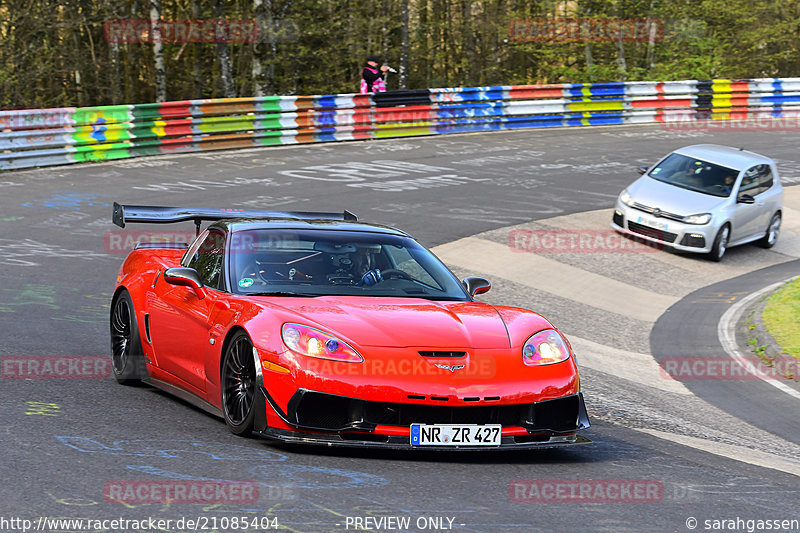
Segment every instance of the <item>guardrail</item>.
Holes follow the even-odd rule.
[[[152,104],[0,111],[0,170],[174,153],[261,146],[541,127],[650,123],[659,122],[681,127],[698,123],[765,117],[793,119],[800,126],[800,78],[770,78],[743,80],[700,80],[474,87],[397,91],[364,95],[275,96],[255,98],[192,100]]]

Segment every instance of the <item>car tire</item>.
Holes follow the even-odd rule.
[[[254,427],[255,414],[257,410],[255,404],[259,395],[257,389],[255,364],[252,351],[254,346],[246,332],[239,330],[230,340],[227,344],[222,361],[220,386],[221,390],[221,404],[225,422],[232,433],[241,436],[250,436]]]
[[[135,310],[131,297],[127,290],[123,290],[113,303],[110,318],[111,357],[113,374],[118,383],[125,385],[135,385],[140,383],[142,379],[148,377]]]
[[[779,212],[774,214],[770,221],[769,225],[763,238],[762,238],[755,243],[761,247],[767,249],[772,248],[776,242],[780,233],[780,227],[782,220],[781,213]]]
[[[730,234],[730,225],[726,223],[726,224],[722,226],[715,237],[711,251],[709,253],[710,260],[717,262],[721,261],[727,250]]]

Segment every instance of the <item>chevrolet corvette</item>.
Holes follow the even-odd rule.
[[[403,231],[385,226],[360,222],[353,213],[322,213],[114,205],[112,221],[122,228],[131,223],[161,224],[194,221],[198,235],[191,244],[139,243],[119,269],[110,309],[111,357],[114,377],[121,384],[148,383],[222,418],[236,435],[256,435],[281,442],[402,449],[490,450],[561,446],[589,442],[577,432],[589,427],[575,356],[568,340],[547,320],[533,311],[475,301],[474,297],[491,289],[489,281],[478,277],[457,278],[432,253]]]

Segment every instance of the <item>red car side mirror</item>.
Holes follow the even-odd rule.
[[[207,292],[198,272],[195,269],[182,267],[168,268],[164,273],[164,279],[167,283],[178,286],[184,286],[192,288],[199,299],[203,299],[207,296]]]
[[[462,284],[469,294],[472,296],[485,293],[489,291],[491,287],[491,283],[487,280],[483,278],[470,276],[466,278],[462,281]]]

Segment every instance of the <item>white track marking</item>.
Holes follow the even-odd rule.
[[[637,431],[696,449],[742,462],[791,474],[800,477],[800,461],[749,448],[683,435],[664,432],[652,429],[640,428],[633,428]]]
[[[668,392],[684,395],[691,395],[690,391],[680,382],[675,380],[661,370],[661,368],[651,355],[626,351],[604,345],[572,335],[566,334],[574,349],[579,367],[586,367],[627,380]]]
[[[736,325],[750,303],[765,294],[779,287],[795,277],[772,284],[743,298],[729,308],[723,315],[718,324],[718,336],[721,344],[727,355],[738,362],[753,375],[796,399],[800,399],[800,392],[780,381],[769,377],[757,370],[753,371],[752,366],[738,347],[735,339]]]

